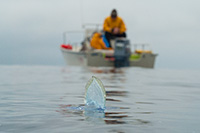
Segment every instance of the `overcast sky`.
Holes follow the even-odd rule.
[[[60,51],[59,47],[62,42],[62,33],[65,31],[78,30],[82,30],[82,24],[87,23],[97,23],[102,24],[104,20],[110,13],[113,8],[117,9],[118,13],[123,19],[127,27],[127,34],[132,43],[146,43],[150,44],[153,51],[159,55],[156,61],[156,68],[163,68],[200,69],[200,63],[199,55],[200,51],[200,0],[100,0],[37,0],[0,0],[0,64],[35,65],[64,65],[64,60]]]

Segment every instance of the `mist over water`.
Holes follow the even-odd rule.
[[[1,50],[0,55],[0,64],[19,65],[19,64],[30,65],[64,65],[59,47],[63,41],[62,36],[63,32],[73,30],[78,31],[82,30],[82,24],[89,23],[95,23],[102,24],[104,20],[110,13],[113,8],[116,8],[119,14],[123,19],[127,27],[127,35],[132,44],[137,43],[150,43],[152,51],[159,54],[156,64],[156,67],[160,68],[193,69],[200,69],[200,64],[198,61],[200,28],[199,23],[200,10],[199,8],[200,2],[196,0],[185,1],[181,0],[175,0],[162,1],[156,0],[152,1],[146,0],[122,0],[104,0],[100,2],[96,0],[76,0],[44,1],[33,1],[21,0],[19,1],[1,1],[0,4],[1,17],[0,26],[0,46]],[[81,38],[78,34],[76,38],[67,38],[67,42],[77,42],[77,38]]]

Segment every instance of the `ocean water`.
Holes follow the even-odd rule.
[[[68,133],[89,133],[102,133],[106,132],[111,133],[127,133],[131,132],[142,133],[200,133],[200,70],[175,70],[165,69],[125,68],[118,70],[100,68],[96,68],[48,66],[0,66],[0,133]],[[105,87],[107,96],[106,101],[106,110],[102,111],[83,110],[77,107],[84,106],[85,85],[92,76],[98,77],[103,83]]]

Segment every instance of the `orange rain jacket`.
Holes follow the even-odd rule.
[[[91,39],[90,43],[92,48],[97,49],[107,49],[108,50],[113,48],[107,48],[104,42],[103,41],[101,34],[102,33],[94,33],[93,37]]]
[[[111,33],[113,28],[119,27],[118,28],[120,29],[120,33],[124,33],[126,31],[126,27],[122,19],[123,18],[118,17],[117,15],[117,17],[114,21],[111,17],[112,16],[110,16],[106,18],[104,22],[103,29],[103,30]]]

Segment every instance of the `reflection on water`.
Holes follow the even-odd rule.
[[[84,119],[78,119],[81,121],[88,121],[96,123],[103,122],[106,124],[136,124],[134,125],[143,124],[149,124],[150,122],[150,121],[139,119],[130,119],[133,121],[126,121],[125,118],[132,117],[128,115],[128,112],[119,112],[124,110],[122,109],[129,109],[131,108],[117,107],[107,107],[107,108],[104,112],[104,110],[85,110],[81,109],[86,106],[82,105],[80,107],[80,105],[76,107],[75,105],[62,105],[59,111],[62,115],[67,116],[70,114],[76,115],[79,116],[83,116],[86,118]],[[135,114],[151,114],[154,112],[135,112]]]
[[[131,125],[150,125],[151,123],[150,119],[145,119],[145,117],[140,117],[140,115],[142,116],[147,115],[151,115],[155,112],[143,109],[143,105],[150,105],[155,103],[147,101],[142,101],[135,99],[134,102],[131,98],[130,100],[130,96],[131,94],[133,99],[134,97],[134,93],[138,95],[144,95],[140,92],[136,92],[132,93],[130,89],[128,89],[132,87],[126,87],[126,84],[130,81],[126,81],[130,78],[127,77],[126,69],[92,68],[87,68],[83,70],[85,74],[91,73],[93,74],[91,76],[95,75],[97,77],[102,80],[103,84],[105,85],[106,93],[106,106],[105,110],[94,110],[86,109],[85,105],[81,104],[65,105],[61,105],[59,111],[63,116],[69,117],[77,117],[79,118],[75,120],[77,121],[83,121],[88,122],[92,124],[99,125],[124,125],[122,126]],[[121,130],[114,128],[116,129],[111,130],[107,130],[107,131],[112,132],[119,132],[121,133],[127,131],[122,129]],[[85,75],[81,77],[76,77],[82,80],[87,81],[88,79]],[[82,102],[83,100],[83,96],[80,95],[75,97],[81,99]]]
[[[77,67],[66,67],[66,68],[46,66],[0,66],[1,79],[0,88],[0,132],[5,133],[33,133],[38,132],[43,133],[50,132],[54,133],[67,132],[100,133],[104,132],[115,133],[126,133],[137,132],[144,133],[148,132],[169,133],[185,132],[192,133],[199,133],[200,129],[199,126],[200,94],[200,71],[184,70],[151,69],[131,68],[121,69],[121,73],[103,70],[103,72],[94,72],[87,68]],[[104,111],[100,110],[84,110],[84,104],[85,83],[93,76],[100,78],[105,86],[107,93],[106,108]]]
[[[127,112],[117,112],[115,111],[119,111],[123,109],[127,109],[129,108],[112,107],[107,107],[105,111],[103,110],[91,110],[85,109],[86,106],[65,105],[61,105],[61,107],[59,111],[57,111],[61,113],[65,116],[68,116],[68,114],[79,115],[79,116],[83,116],[86,118],[81,120],[91,121],[95,122],[95,121],[99,122],[99,120],[103,121],[107,124],[124,124],[127,122],[123,121],[123,118],[128,117]],[[112,112],[113,111],[115,112]]]
[[[60,110],[58,111],[64,115],[64,116],[68,116],[68,114],[78,115],[80,116],[84,116],[84,119],[78,119],[81,121],[89,121],[93,123],[96,123],[103,122],[106,124],[128,124],[126,123],[133,124],[148,124],[151,122],[140,119],[132,119],[132,122],[126,120],[126,118],[130,118],[133,117],[128,115],[129,113],[125,111],[130,111],[130,108],[128,107],[122,107],[118,106],[112,107],[108,106],[107,105],[105,110],[100,109],[89,108],[89,109],[83,104],[79,104],[81,105],[60,105]],[[106,93],[107,97],[116,97],[114,96],[121,97],[126,97],[128,92],[129,91],[106,91]],[[106,98],[106,101],[111,101],[112,103],[117,102],[123,103],[121,100],[115,99],[110,98]],[[152,112],[134,112],[137,114],[150,114],[154,112]],[[136,103],[141,104],[152,104],[150,103],[140,102],[136,102]]]
[[[109,98],[106,98],[106,101],[112,101],[119,102],[123,102],[120,100],[113,99]]]
[[[175,122],[184,123],[182,120],[184,115],[188,113],[185,111],[181,116],[181,109],[192,110],[192,108],[187,108],[180,99],[185,102],[190,101],[189,97],[194,100],[199,99],[197,96],[191,97],[199,92],[196,86],[191,87],[191,84],[198,85],[198,81],[194,79],[192,83],[187,83],[188,79],[183,83],[178,77],[182,78],[182,75],[179,76],[175,74],[165,71],[161,71],[149,69],[132,68],[128,68],[112,70],[105,68],[86,68],[82,70],[82,75],[72,76],[68,75],[68,73],[65,74],[67,80],[71,81],[71,77],[75,77],[79,81],[86,81],[93,75],[101,79],[106,89],[106,110],[102,112],[103,111],[94,111],[74,109],[65,107],[60,107],[59,110],[60,113],[65,116],[70,116],[77,119],[74,121],[84,121],[82,122],[98,125],[105,128],[105,125],[109,125],[109,127],[114,127],[114,129],[108,129],[105,131],[114,132],[133,132],[126,129],[133,129],[130,127],[133,127],[142,132],[147,132],[153,127],[159,127],[155,128],[162,132],[162,128],[171,132],[170,128],[165,128],[166,124],[169,127],[173,126],[171,123]],[[83,99],[84,92],[72,98],[76,99],[79,98],[79,102],[73,103],[75,107],[83,106],[85,105],[79,105]],[[197,93],[192,93],[187,87],[188,87]],[[146,131],[141,131],[143,129],[137,129],[142,126]],[[69,93],[63,96],[68,97]],[[84,85],[78,87],[81,87],[84,89]],[[66,104],[70,104],[70,102],[66,102]],[[192,118],[197,120],[196,117]],[[117,125],[123,125],[118,127]],[[184,92],[190,92],[188,93],[183,93]],[[193,113],[197,114],[196,112]]]
[[[126,97],[128,92],[126,91],[106,91],[106,95],[109,96],[119,96]]]
[[[100,68],[96,67],[89,67],[89,70],[94,73],[107,73],[105,74],[114,73],[120,73],[120,74],[124,73],[123,69],[110,67],[106,68],[107,67],[98,67]]]

